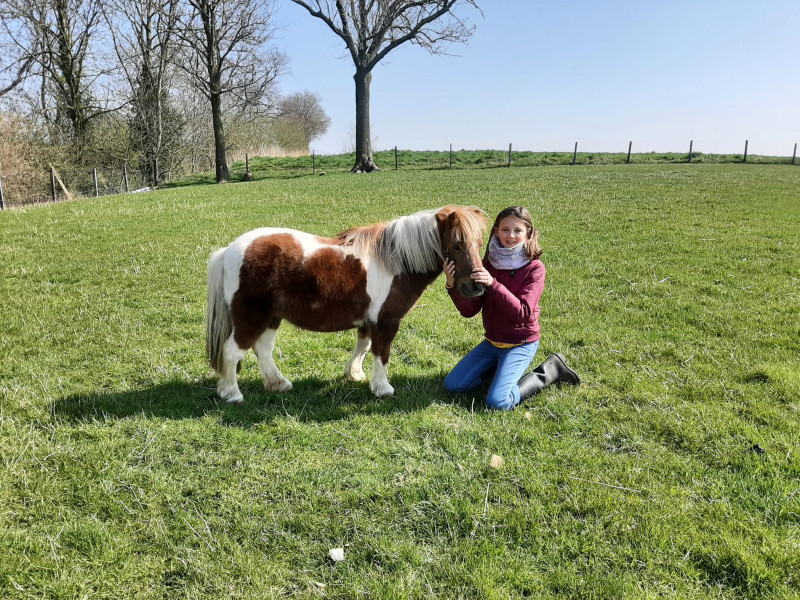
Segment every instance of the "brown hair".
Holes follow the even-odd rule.
[[[497,216],[491,231],[490,239],[494,236],[499,225],[502,220],[509,217],[515,218],[524,222],[528,229],[528,238],[524,245],[527,256],[533,260],[538,259],[543,253],[538,241],[539,231],[533,228],[531,215],[527,209],[521,206],[511,206],[501,211]]]

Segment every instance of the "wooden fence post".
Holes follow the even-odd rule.
[[[129,193],[129,183],[127,169],[127,165],[125,162],[123,165],[123,176],[125,188],[125,194]]]
[[[578,143],[576,140],[574,147],[573,158],[572,165],[575,165],[576,163],[577,153]]]
[[[2,177],[0,174],[0,210],[4,210],[5,208],[5,204],[3,191],[2,184]]]
[[[97,173],[97,169],[93,167],[92,172],[93,180],[95,192],[95,198],[99,197],[99,191]]]
[[[795,163],[797,152],[797,143],[795,143],[794,146],[794,150],[791,164],[794,165]],[[1,189],[0,191],[1,193]]]
[[[249,167],[249,153],[246,153],[245,158],[246,167],[246,171],[244,176],[244,180],[249,182],[254,180],[254,175],[250,172]],[[316,172],[315,168],[314,171]]]
[[[627,156],[626,164],[630,164],[631,153],[632,145],[632,141],[629,141],[629,146]]]
[[[747,162],[748,144],[749,140],[746,140],[745,143],[744,153],[743,162],[745,163]]]
[[[508,167],[511,167],[512,157],[512,145],[513,144],[509,143],[508,158]]]
[[[688,163],[690,164],[692,163],[693,145],[693,140],[690,140],[690,145],[688,159]]]
[[[449,147],[449,166],[452,170],[452,163],[453,159],[452,150],[452,142]]]
[[[395,170],[398,170],[398,151],[397,146],[394,147],[395,163]]]
[[[50,168],[50,173],[51,193],[52,201],[55,202],[56,200],[56,189],[55,174],[55,170],[52,165]]]

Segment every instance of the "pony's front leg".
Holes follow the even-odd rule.
[[[396,334],[399,327],[399,322],[390,324],[384,323],[372,328],[372,348],[374,359],[372,375],[370,381],[370,389],[375,396],[381,398],[394,395],[395,391],[388,381],[388,365],[392,342]]]
[[[283,375],[274,362],[273,353],[277,332],[277,328],[273,329],[267,329],[259,338],[254,346],[254,350],[257,356],[259,368],[262,374],[263,383],[266,390],[277,392],[287,392],[293,389],[292,383]]]
[[[217,384],[217,391],[219,396],[228,403],[237,404],[242,404],[244,399],[237,382],[237,372],[239,363],[245,355],[245,350],[242,350],[235,341],[233,335],[230,335],[223,345],[223,349],[222,370],[220,379]]]
[[[350,380],[359,382],[367,379],[363,369],[363,362],[367,353],[371,346],[371,340],[365,327],[358,328],[358,336],[356,345],[350,359],[346,365],[344,371],[345,376]]]

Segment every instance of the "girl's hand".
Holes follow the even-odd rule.
[[[490,273],[483,267],[475,267],[470,275],[471,279],[477,283],[481,283],[487,286],[491,286],[494,280]]]
[[[455,262],[446,258],[444,260],[444,271],[446,278],[445,286],[448,288],[452,288],[455,283],[455,279],[454,275],[455,271]]]

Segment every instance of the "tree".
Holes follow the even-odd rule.
[[[91,70],[91,53],[101,14],[99,0],[4,0],[3,16],[14,21],[13,38],[18,48],[24,48],[30,69],[34,69],[41,78],[40,109],[45,121],[51,126],[53,138],[65,136],[76,150],[76,155],[80,157],[86,144],[90,124],[93,119],[109,112],[100,103],[92,88],[105,73],[101,70]]]
[[[144,182],[155,187],[159,185],[159,166],[162,172],[176,159],[176,152],[182,131],[182,121],[176,109],[171,105],[169,97],[169,82],[177,50],[176,35],[179,16],[177,0],[105,0],[104,14],[112,36],[116,53],[131,90],[130,97],[129,133],[131,145],[140,158],[139,166]]]
[[[322,108],[319,96],[315,93],[308,91],[291,94],[281,99],[279,103],[277,125],[281,126],[285,123],[292,124],[301,134],[307,150],[312,140],[320,137],[326,132],[330,124],[330,120]]]
[[[374,162],[370,138],[370,89],[372,70],[388,53],[406,42],[418,45],[433,54],[442,53],[446,45],[453,42],[467,42],[474,30],[454,13],[460,5],[470,5],[479,10],[476,0],[292,0],[297,4],[305,8],[311,15],[320,19],[345,43],[355,66],[356,132],[356,163],[351,172],[370,172],[378,169]]]
[[[283,70],[287,61],[286,57],[276,50],[266,47],[273,34],[271,0],[188,0],[192,10],[180,32],[187,50],[179,64],[210,103],[214,139],[216,179],[219,183],[229,181],[224,123],[224,101],[243,107],[262,105],[269,100],[274,81]]]
[[[33,50],[40,48],[39,31],[26,28],[20,29],[19,15],[14,4],[2,2],[0,6],[0,98],[12,92],[24,82],[30,73],[35,57]]]

